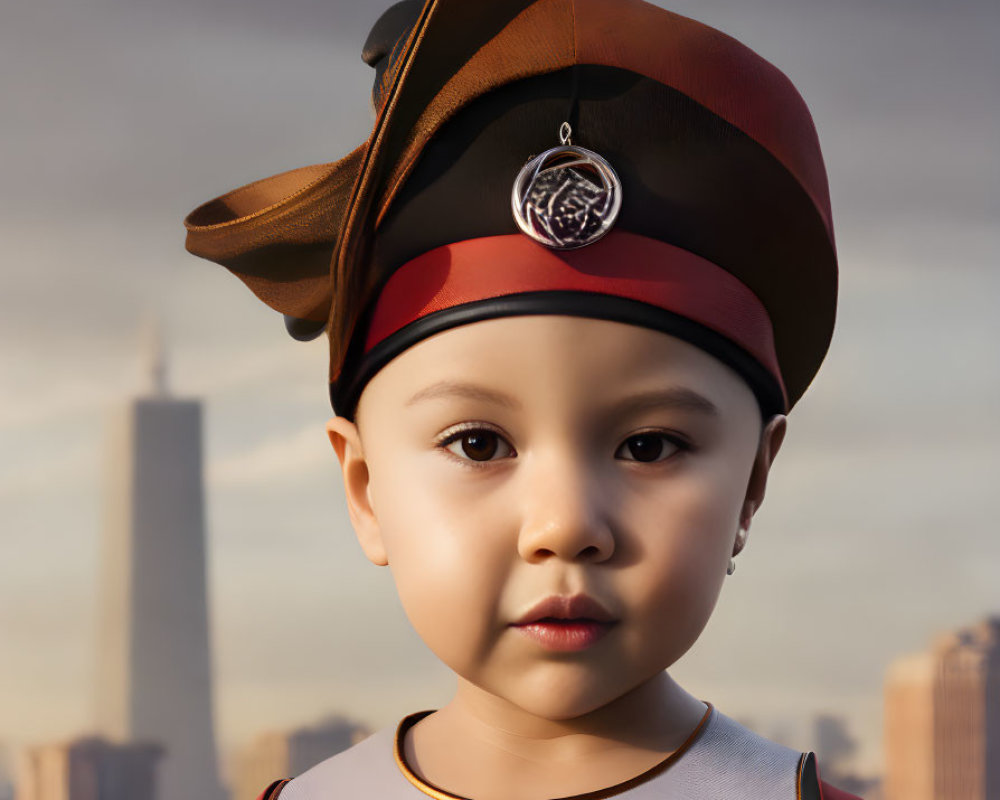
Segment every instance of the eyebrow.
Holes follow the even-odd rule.
[[[520,410],[523,406],[518,400],[502,392],[474,384],[455,381],[439,381],[419,391],[408,400],[406,405],[410,406],[426,400],[453,397],[460,397],[473,400],[487,402],[509,408],[513,410]]]
[[[696,412],[715,417],[721,416],[718,407],[707,398],[692,389],[681,387],[673,387],[667,389],[647,391],[630,396],[614,406],[615,413],[634,413],[657,408],[665,408]]]
[[[696,412],[715,417],[721,416],[718,407],[707,398],[691,389],[680,387],[674,387],[668,389],[647,391],[629,397],[614,406],[615,413],[634,413],[656,408],[669,408]],[[418,391],[405,404],[411,406],[426,400],[457,397],[486,402],[520,411],[522,404],[518,400],[502,392],[474,384],[456,381],[444,380]]]

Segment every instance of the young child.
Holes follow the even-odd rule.
[[[850,798],[819,780],[815,757],[769,742],[681,688],[667,671],[698,639],[743,546],[785,432],[786,414],[806,389],[827,351],[835,316],[837,269],[825,172],[812,119],[794,87],[777,69],[725,34],[638,0],[410,0],[388,9],[363,48],[375,71],[376,125],[369,141],[339,162],[303,168],[248,185],[202,206],[187,217],[188,250],[231,269],[304,340],[325,331],[330,339],[331,442],[341,463],[350,518],[368,559],[391,568],[404,609],[425,643],[457,676],[457,693],[442,710],[417,713],[292,779],[275,782],[261,798],[288,800],[460,798],[518,800],[581,798],[777,800]]]

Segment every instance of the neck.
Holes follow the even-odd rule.
[[[540,717],[461,679],[454,698],[441,712],[440,722],[448,724],[481,742],[530,760],[569,759],[591,753],[594,749],[607,750],[617,745],[658,752],[670,752],[682,743],[693,727],[704,713],[706,706],[681,688],[665,671],[612,701],[590,712],[570,719],[556,720]]]

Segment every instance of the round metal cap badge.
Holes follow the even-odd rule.
[[[612,228],[620,211],[622,199],[621,182],[611,165],[597,153],[571,144],[572,131],[568,123],[563,123],[560,130],[561,146],[553,148],[530,160],[519,172],[512,191],[512,209],[515,220],[522,231],[540,243],[554,249],[574,249],[597,242]]]

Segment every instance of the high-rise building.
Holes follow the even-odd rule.
[[[65,743],[38,747],[28,750],[24,758],[24,767],[18,787],[17,800],[157,800],[155,774],[156,764],[163,751],[158,745],[134,744],[117,745],[97,737],[88,737]]]
[[[252,744],[239,754],[234,763],[232,800],[253,800],[274,780],[298,775],[325,759],[346,749],[366,738],[372,733],[367,727],[342,717],[334,717],[317,725],[286,732],[266,733],[256,738]]]
[[[993,617],[972,626],[938,637],[929,652],[905,657],[890,665],[885,682],[885,800],[1000,800],[1000,617]]]
[[[154,331],[149,347],[149,393],[125,403],[112,414],[108,450],[97,703],[98,731],[114,742],[146,741],[161,744],[165,752],[159,770],[158,800],[220,800],[224,796],[219,780],[214,729],[207,601],[201,417],[200,402],[173,398],[167,392],[164,354]]]

